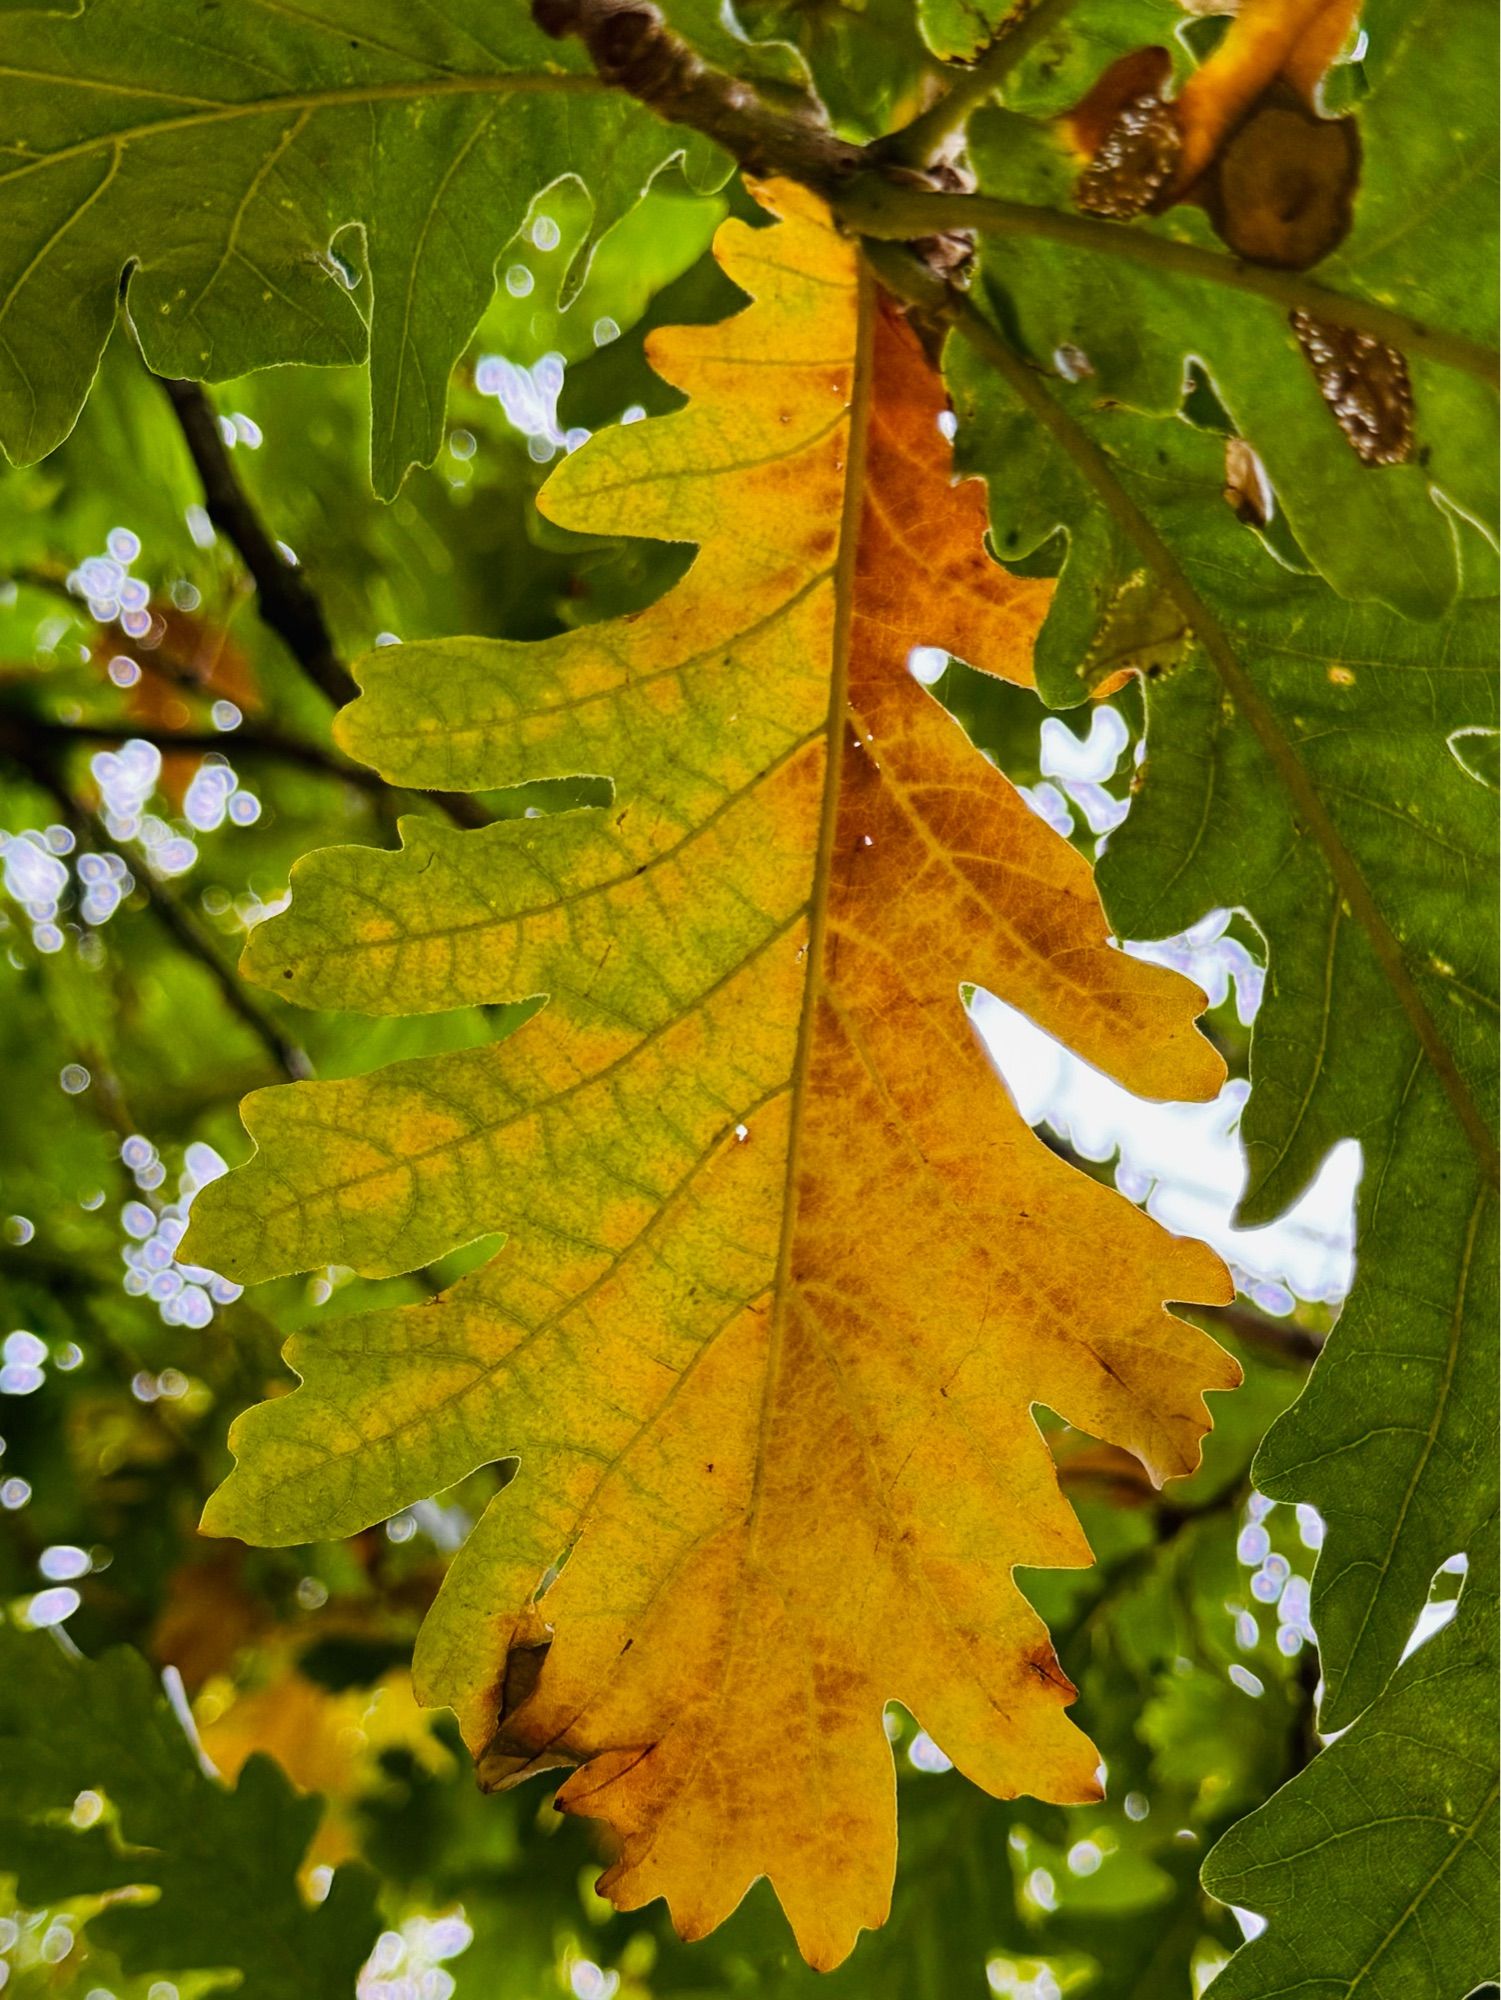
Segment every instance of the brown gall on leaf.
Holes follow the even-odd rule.
[[[1068,124],[1072,143],[1089,161],[1078,181],[1075,196],[1081,209],[1113,219],[1129,219],[1149,211],[1175,179],[1182,152],[1182,135],[1174,106],[1163,96],[1171,75],[1171,60],[1165,48],[1147,47],[1122,58],[1108,69],[1071,115]]]
[[[1134,675],[1149,681],[1165,677],[1179,666],[1192,636],[1177,606],[1150,575],[1138,570],[1121,586],[1107,610],[1095,638],[1078,672],[1093,698],[1102,699],[1119,690]]]
[[[1354,118],[1323,119],[1284,87],[1277,86],[1229,139],[1193,197],[1202,201],[1217,234],[1236,254],[1250,262],[1296,270],[1307,269],[1330,253],[1349,232],[1360,165],[1359,135]]]
[[[1069,142],[1086,162],[1075,189],[1079,207],[1117,220],[1192,202],[1204,208],[1216,232],[1240,258],[1279,268],[1306,269],[1328,255],[1348,233],[1360,167],[1359,136],[1354,118],[1325,119],[1316,102],[1322,77],[1343,44],[1357,11],[1355,0],[1246,0],[1224,40],[1174,97],[1168,96],[1172,57],[1160,46],[1136,50],[1111,66],[1065,122]]]
[[[1370,334],[1314,318],[1301,310],[1293,310],[1289,321],[1313,372],[1323,399],[1362,463],[1369,466],[1402,464],[1412,457],[1415,443],[1413,391],[1405,358],[1398,350]]]
[[[1177,189],[1180,197],[1209,167],[1231,137],[1271,95],[1281,89],[1316,114],[1319,86],[1350,34],[1359,11],[1359,0],[1244,0],[1224,38],[1207,60],[1186,81],[1177,99],[1184,135],[1184,155]]]

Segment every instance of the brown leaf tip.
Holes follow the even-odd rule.
[[[1076,1698],[1077,1690],[1062,1670],[1055,1652],[1050,1643],[1045,1642],[1030,1649],[1026,1657],[1026,1667],[1040,1682],[1058,1692],[1066,1704],[1071,1704]]]

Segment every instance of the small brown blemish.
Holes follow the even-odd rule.
[[[1112,219],[1130,219],[1145,213],[1172,180],[1181,150],[1181,133],[1170,106],[1155,96],[1146,95],[1133,99],[1119,112],[1099,151],[1079,177],[1075,196],[1081,210]]]
[[[1026,1666],[1040,1681],[1063,1692],[1067,1697],[1072,1698],[1077,1692],[1059,1666],[1056,1655],[1050,1644],[1044,1642],[1029,1654],[1026,1660]]]
[[[1414,447],[1414,399],[1406,361],[1400,352],[1375,336],[1294,310],[1289,320],[1327,406],[1363,465],[1375,466],[1399,464],[1411,459]]]
[[[1225,443],[1225,480],[1224,497],[1242,524],[1260,528],[1267,525],[1272,515],[1274,504],[1270,483],[1259,455],[1242,438],[1228,437]]]
[[[1170,55],[1161,47],[1140,48],[1110,66],[1068,119],[1072,141],[1089,160],[1077,182],[1076,199],[1081,209],[1115,219],[1126,219],[1145,213],[1173,182],[1182,149],[1182,134],[1175,109],[1163,97],[1173,70]]]
[[[549,1639],[539,1643],[513,1645],[508,1651],[501,1682],[500,1720],[512,1714],[535,1692],[551,1643]]]

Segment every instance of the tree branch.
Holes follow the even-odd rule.
[[[941,156],[955,136],[962,131],[972,113],[1000,88],[1013,69],[1072,8],[1076,0],[1023,0],[1009,18],[1001,23],[991,44],[937,100],[905,126],[875,142],[868,150],[868,158],[922,167]]]
[[[300,570],[286,561],[259,518],[228,455],[217,414],[200,383],[157,376],[172,407],[201,483],[210,522],[235,547],[254,581],[261,618],[282,640],[307,676],[337,708],[357,699],[359,687],[337,656],[320,603]]]
[[[231,752],[240,757],[267,758],[291,764],[381,796],[392,789],[375,771],[345,760],[313,744],[271,728],[251,725],[224,732],[213,730],[180,730],[144,725],[136,721],[63,723],[52,719],[27,717],[21,725],[36,739],[63,745],[74,743],[119,743],[132,738],[148,741],[164,751]]]
[[[200,480],[209,518],[240,555],[255,584],[259,614],[282,641],[307,676],[337,708],[346,706],[361,693],[357,683],[337,655],[320,602],[301,571],[287,562],[260,519],[229,458],[216,412],[201,384],[180,379],[157,377],[171,404]],[[455,824],[473,828],[490,824],[490,816],[468,795],[435,790],[426,793]]]
[[[893,241],[939,243],[970,230],[1035,237],[1142,263],[1178,276],[1226,287],[1362,331],[1490,382],[1498,377],[1498,355],[1483,344],[1434,328],[1399,310],[1335,292],[1299,274],[1251,264],[1154,234],[1138,226],[943,188],[925,171],[926,161],[996,86],[1007,70],[1063,12],[1067,0],[1043,0],[998,41],[958,86],[906,129],[866,148],[851,147],[808,118],[791,117],[765,104],[746,83],[705,63],[671,30],[651,0],[533,0],[533,15],[549,35],[581,39],[603,81],[624,89],[666,120],[702,132],[729,151],[748,173],[785,175],[821,194],[844,224],[862,236]]]
[[[556,40],[577,37],[583,44],[601,81],[626,91],[667,121],[699,131],[729,152],[752,175],[781,175],[825,193],[866,164],[864,149],[836,137],[815,113],[793,114],[771,109],[741,80],[704,62],[669,26],[652,0],[532,0],[532,14],[540,30]]]
[[[291,1081],[305,1080],[313,1073],[305,1051],[286,1037],[245,991],[234,973],[223,962],[179,901],[141,865],[131,866],[129,860],[100,836],[94,819],[66,787],[44,751],[43,744],[22,724],[0,721],[0,752],[14,762],[51,798],[81,844],[100,853],[115,853],[141,889],[160,925],[184,953],[205,968],[215,982],[227,1006],[258,1039],[281,1072]]]

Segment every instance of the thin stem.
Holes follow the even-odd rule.
[[[1277,774],[1304,829],[1318,844],[1336,889],[1365,932],[1385,976],[1455,1112],[1488,1186],[1498,1184],[1495,1140],[1406,963],[1403,950],[1355,858],[1347,848],[1315,784],[1227,634],[1158,533],[1127,492],[1104,453],[967,297],[942,282],[908,252],[868,245],[867,255],[887,288],[952,327],[1003,379],[1065,454],[1173,600]]]
[[[124,1389],[131,1390],[143,1364],[139,1356],[123,1343],[110,1323],[110,1315],[97,1312],[96,1296],[118,1288],[118,1264],[110,1274],[80,1262],[77,1256],[51,1253],[34,1243],[18,1251],[0,1244],[0,1267],[11,1281],[31,1282],[44,1287],[49,1295],[66,1297],[87,1322],[107,1367]],[[209,1485],[206,1449],[191,1434],[167,1402],[138,1402],[134,1417],[160,1430],[178,1455],[194,1466]]]
[[[1001,88],[1013,69],[1072,8],[1076,0],[1026,0],[1001,26],[986,51],[958,76],[941,97],[904,126],[884,137],[867,150],[872,160],[893,161],[912,166],[926,166],[942,155],[949,141],[963,129],[971,115]]]
[[[229,457],[220,428],[220,420],[200,383],[157,377],[170,402],[200,480],[210,521],[236,549],[255,583],[260,617],[281,639],[307,676],[336,707],[343,707],[358,697],[358,685],[338,658],[321,605],[301,571],[288,562],[260,520]]]
[[[1236,1516],[1251,1493],[1251,1481],[1245,1477],[1229,1484],[1199,1506],[1183,1506],[1171,1501],[1159,1500],[1154,1509],[1157,1538],[1120,1561],[1102,1575],[1102,1589],[1054,1639],[1060,1656],[1083,1642],[1118,1597],[1149,1572],[1179,1537],[1220,1515]]]
[[[301,1047],[283,1035],[246,993],[231,969],[225,966],[181,904],[144,867],[132,871],[160,925],[185,954],[193,958],[210,973],[227,1005],[256,1037],[290,1082],[306,1080],[313,1074],[311,1063]],[[89,829],[89,843],[101,851],[112,851]]]
[[[668,24],[653,0],[532,0],[531,11],[538,28],[555,39],[577,38],[585,48],[600,80],[646,103],[663,119],[701,132],[732,155],[745,170],[756,175],[780,174],[822,191],[859,169],[866,157],[864,150],[832,134],[816,104],[793,114],[768,107],[742,80],[705,62]]]
[[[391,824],[404,796],[426,805],[435,802],[459,825],[476,828],[493,822],[476,806],[471,815],[452,808],[472,805],[465,796],[403,790],[387,783],[376,771],[267,725],[247,725],[228,732],[158,727],[135,721],[65,723],[26,714],[19,723],[35,739],[50,740],[58,744],[144,740],[165,751],[233,752],[236,758],[270,759],[307,770],[317,775],[344,782],[367,793]],[[25,678],[35,678],[28,669]]]
[[[239,554],[254,582],[261,619],[277,634],[307,677],[338,708],[358,698],[359,686],[337,655],[321,604],[303,573],[286,560],[256,511],[231,462],[213,405],[199,383],[157,376],[171,404],[200,481],[209,518]],[[489,815],[465,794],[435,791],[426,794],[458,825],[475,828],[489,824]]]
[[[102,837],[94,818],[68,790],[45,753],[43,743],[23,725],[0,724],[0,750],[54,801],[63,819],[83,845],[101,853],[115,854],[142,890],[157,921],[184,954],[194,959],[210,974],[227,1006],[251,1031],[283,1074],[292,1082],[307,1079],[313,1072],[305,1052],[281,1033],[273,1021],[253,1001],[177,899],[142,866],[131,867],[128,859]]]
[[[1323,1337],[1291,1320],[1275,1319],[1238,1300],[1226,1306],[1193,1305],[1180,1308],[1187,1316],[1222,1326],[1248,1343],[1264,1349],[1280,1361],[1303,1367],[1310,1366],[1318,1357],[1324,1345]]]
[[[1498,379],[1498,352],[1480,343],[1427,325],[1409,314],[1332,290],[1299,273],[1252,264],[1158,235],[1144,228],[978,194],[951,193],[896,184],[876,174],[864,174],[841,190],[834,204],[842,219],[867,239],[906,241],[964,229],[1052,241],[1080,250],[1126,259],[1179,277],[1245,293],[1377,336],[1409,352],[1423,354],[1490,383]]]
[[[1300,274],[1254,265],[1162,237],[1141,227],[991,197],[913,186],[915,154],[967,117],[1004,72],[1063,11],[1065,0],[1040,0],[949,95],[902,132],[864,149],[847,145],[808,117],[791,117],[768,106],[741,80],[704,64],[670,28],[650,0],[533,0],[533,14],[547,33],[580,38],[602,80],[633,95],[663,118],[708,134],[752,174],[781,173],[818,192],[845,225],[863,237],[896,241],[931,241],[968,230],[1036,237],[1139,262],[1173,274],[1246,293],[1361,331],[1494,383],[1501,365],[1495,350],[1394,309],[1334,292]]]
[[[377,773],[273,728],[246,725],[229,732],[210,730],[180,730],[144,725],[136,721],[62,723],[55,720],[27,717],[23,725],[34,738],[63,745],[71,743],[116,743],[131,739],[145,740],[165,751],[232,752],[238,757],[267,758],[291,764],[380,795],[391,789]]]

